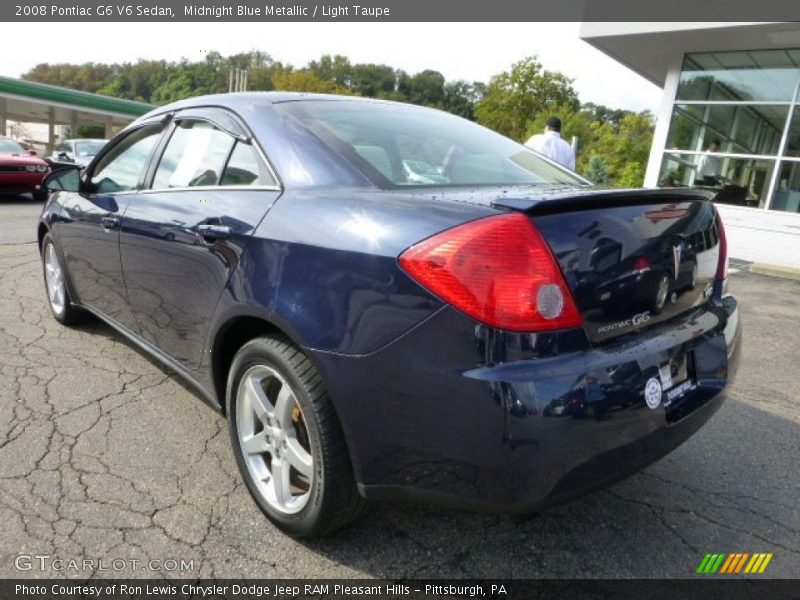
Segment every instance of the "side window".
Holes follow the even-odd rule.
[[[276,185],[275,181],[252,145],[239,141],[232,152],[221,181],[221,185],[264,186]]]
[[[205,121],[180,121],[170,139],[157,168],[152,189],[162,189],[218,185],[224,166],[234,143],[234,138]]]
[[[132,133],[103,156],[95,168],[90,181],[96,193],[112,193],[136,189],[143,173],[147,166],[152,152],[162,130],[161,125],[144,127]]]

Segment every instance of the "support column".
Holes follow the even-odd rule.
[[[6,116],[7,102],[5,98],[0,98],[0,136],[5,136],[6,134],[7,125]]]
[[[70,138],[79,138],[78,130],[79,126],[78,117],[78,111],[71,111],[70,132]]]
[[[51,154],[54,149],[56,144],[55,127],[55,109],[51,107],[48,113],[48,146],[46,152],[47,154]]]
[[[643,187],[657,187],[659,175],[666,145],[672,112],[677,91],[683,60],[683,54],[677,53],[671,57],[665,81],[661,104],[656,124]]]
[[[105,138],[110,140],[113,136],[113,120],[111,116],[107,116],[105,119]]]

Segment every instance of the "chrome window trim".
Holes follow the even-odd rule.
[[[139,190],[133,193],[143,194],[166,193],[177,192],[200,191],[212,192],[213,191],[262,191],[279,192],[283,190],[278,186],[259,186],[237,185],[228,185],[224,186],[191,186],[168,188],[152,188]]]

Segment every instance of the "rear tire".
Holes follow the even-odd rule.
[[[86,320],[86,313],[73,305],[66,283],[66,273],[58,251],[51,235],[47,232],[43,239],[41,249],[45,287],[49,307],[55,319],[63,325],[73,325]]]
[[[655,292],[655,295],[652,301],[651,307],[653,314],[657,315],[662,312],[669,298],[669,279],[666,274],[662,274],[658,281]]]
[[[229,390],[226,402],[232,444],[238,467],[251,495],[264,514],[281,530],[296,538],[318,537],[345,525],[357,517],[365,503],[357,491],[348,452],[338,419],[318,372],[309,359],[283,335],[272,335],[254,339],[243,346],[236,354],[229,373]]]

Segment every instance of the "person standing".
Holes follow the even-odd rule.
[[[705,151],[709,154],[700,155],[698,159],[695,182],[701,185],[712,186],[716,186],[721,183],[722,165],[722,161],[721,157],[712,155],[720,151],[721,144],[720,140],[714,139]]]
[[[575,153],[571,145],[561,138],[562,121],[557,117],[553,116],[547,120],[543,134],[537,134],[531,137],[524,145],[538,152],[573,171],[575,170]]]

